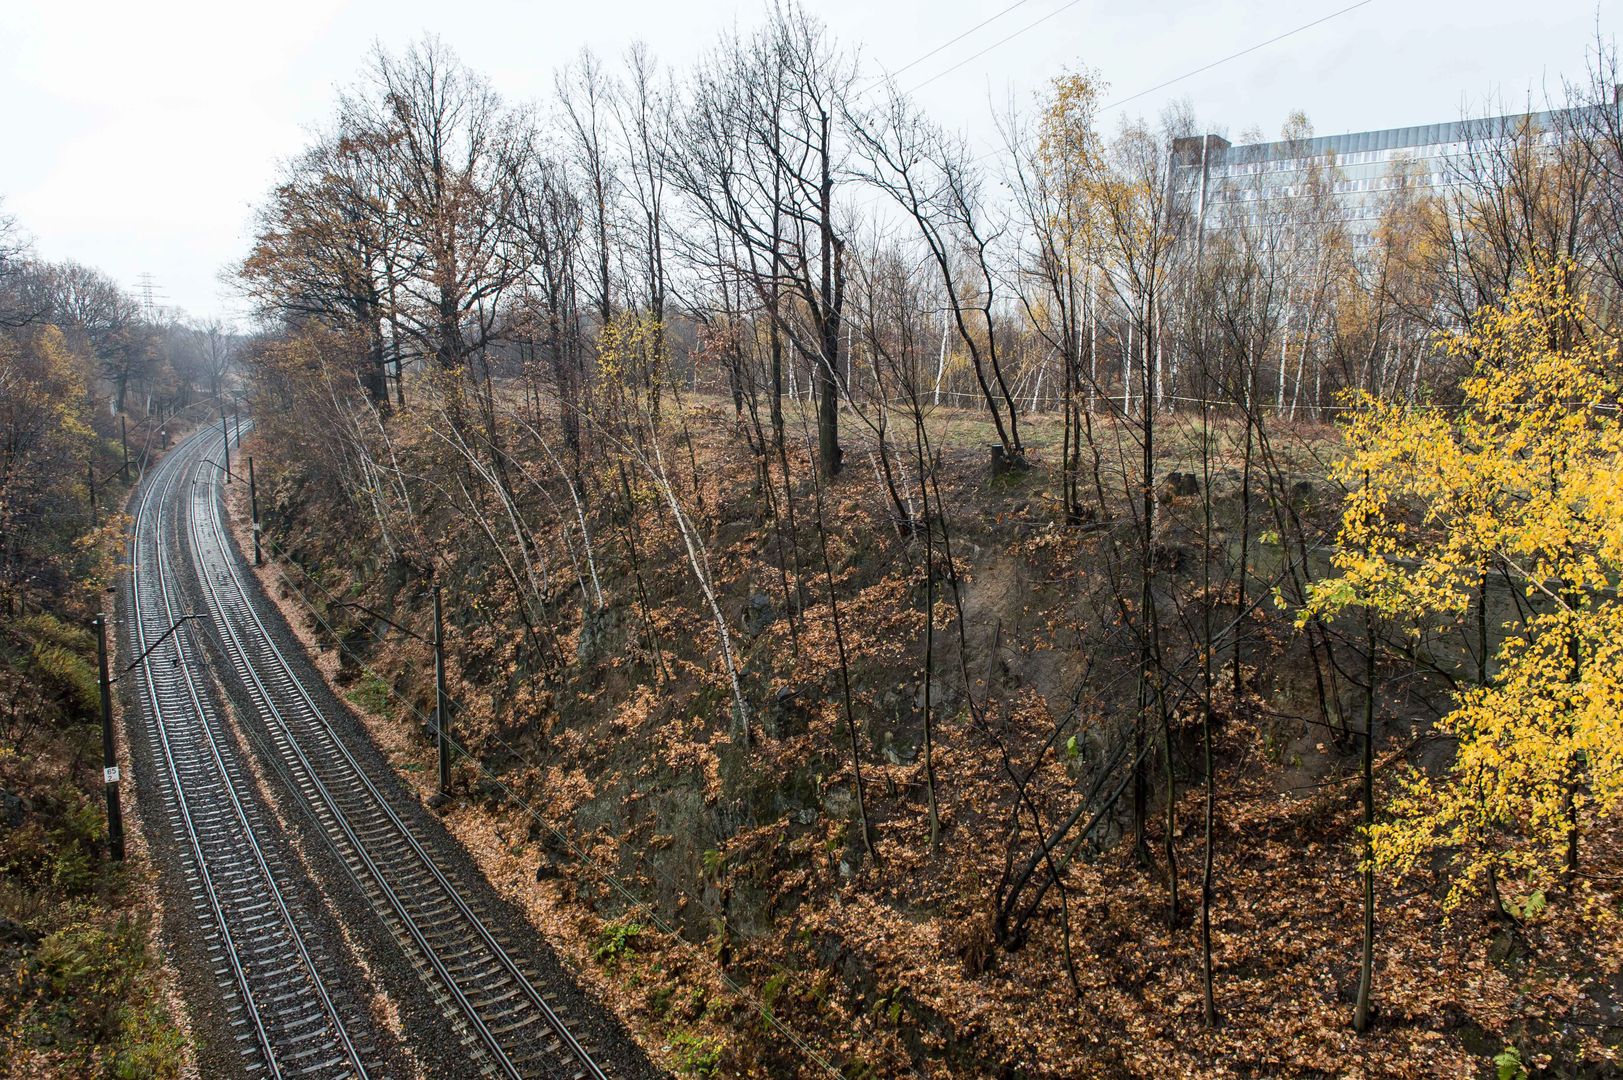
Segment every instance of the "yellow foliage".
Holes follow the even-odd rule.
[[[663,356],[665,348],[664,326],[656,317],[628,310],[614,316],[600,331],[597,343],[597,364],[600,384],[616,397],[625,395],[636,408],[657,417],[665,367]]]
[[[1072,73],[1053,79],[1051,97],[1040,119],[1035,163],[1046,191],[1047,229],[1056,240],[1056,255],[1064,260],[1070,273],[1079,274],[1088,253],[1096,246],[1099,227],[1091,191],[1104,171],[1104,151],[1095,126],[1101,82],[1094,73]]]
[[[1456,851],[1458,872],[1449,907],[1485,883],[1490,871],[1508,871],[1534,889],[1560,871],[1585,821],[1623,806],[1623,616],[1613,587],[1623,569],[1623,428],[1618,415],[1618,346],[1597,333],[1574,286],[1571,263],[1532,268],[1501,305],[1482,310],[1469,328],[1442,341],[1449,353],[1473,362],[1461,409],[1450,411],[1359,398],[1347,431],[1349,448],[1335,472],[1349,489],[1334,566],[1339,575],[1316,586],[1303,618],[1358,605],[1418,624],[1431,614],[1465,612],[1486,574],[1506,574],[1526,592],[1532,612],[1497,649],[1498,674],[1488,685],[1461,691],[1441,726],[1458,740],[1457,757],[1445,778],[1413,774],[1372,835],[1377,865],[1411,869],[1437,847]]]

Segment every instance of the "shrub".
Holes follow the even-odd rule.
[[[90,630],[64,621],[48,613],[37,613],[20,618],[15,626],[25,638],[66,649],[82,656],[94,655],[95,639]]]
[[[72,1006],[71,1026],[80,1034],[99,1039],[112,1034],[120,1017],[120,1005],[129,993],[134,974],[141,962],[144,946],[134,925],[125,918],[109,926],[83,922],[72,924],[42,938],[32,958],[32,980],[39,991]]]
[[[607,966],[613,966],[623,954],[633,949],[636,939],[644,932],[644,928],[640,923],[633,921],[615,921],[607,924],[599,934],[598,943],[594,951],[594,959]]]
[[[663,1017],[670,1011],[675,992],[673,987],[667,985],[654,988],[647,996],[647,1004],[650,1010],[657,1016]]]
[[[67,708],[82,718],[98,716],[100,705],[100,686],[98,673],[92,661],[80,654],[59,645],[38,644],[33,649],[29,663],[30,674],[50,693],[63,701]]]
[[[671,1041],[676,1049],[677,1069],[682,1075],[701,1078],[719,1077],[723,1045],[716,1039],[680,1031]]]
[[[143,922],[126,916],[113,918],[84,904],[71,904],[42,916],[65,915],[56,927],[21,952],[16,969],[0,985],[0,1014],[10,1018],[0,1033],[0,1075],[33,1075],[43,1070],[55,1075],[116,1077],[120,1080],[168,1080],[179,1075],[186,1048],[180,1032],[172,1023],[149,975],[152,963]]]
[[[180,1076],[185,1047],[185,1042],[179,1030],[171,1023],[160,1005],[154,999],[141,1007],[121,1009],[122,1029],[111,1065],[111,1073],[120,1080],[167,1080]]]

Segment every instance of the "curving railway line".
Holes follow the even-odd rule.
[[[156,644],[141,666],[141,718],[199,922],[209,936],[208,954],[248,1072],[310,1077],[379,1075],[379,1057],[366,1034],[371,1022],[353,996],[332,990],[325,979],[328,963],[301,924],[299,905],[288,900],[289,863],[268,840],[279,828],[253,798],[231,739],[201,673],[210,662],[238,708],[239,725],[278,792],[276,800],[317,836],[342,872],[328,887],[336,910],[381,927],[461,1045],[467,1076],[601,1078],[611,1075],[563,1015],[567,1010],[501,929],[478,890],[467,890],[399,793],[376,780],[321,705],[323,693],[310,687],[309,667],[280,644],[226,529],[220,483],[221,432],[205,428],[184,441],[154,470],[138,497],[131,550],[132,644],[137,655]],[[159,641],[185,612],[182,581],[205,617]]]
[[[130,581],[134,600],[133,643],[143,659],[140,670],[154,760],[161,763],[160,783],[172,831],[191,856],[191,893],[221,988],[234,995],[230,1011],[240,1013],[233,1022],[243,1054],[275,1076],[368,1076],[366,1056],[348,1030],[354,1019],[335,1002],[324,981],[322,967],[282,889],[286,864],[260,837],[268,834],[261,808],[247,795],[243,773],[206,687],[200,684],[197,650],[185,629],[165,637],[183,614],[175,593],[170,536],[176,524],[166,512],[188,471],[182,454],[166,458],[139,497],[130,558]]]

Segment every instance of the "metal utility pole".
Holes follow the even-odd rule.
[[[230,435],[227,416],[222,405],[221,412],[222,434],[224,438],[223,450],[225,463],[224,465],[225,483],[229,484],[231,480],[230,455]]]
[[[450,742],[448,736],[449,708],[445,680],[441,588],[437,583],[434,588],[434,635],[433,639],[436,695],[435,718],[435,728],[438,753],[438,782],[439,794],[443,797],[448,796],[450,784]]]
[[[114,860],[123,861],[125,856],[124,836],[119,793],[120,772],[117,764],[112,723],[111,694],[106,636],[106,622],[104,614],[97,614],[93,621],[97,639],[100,693],[104,779],[110,851]]]
[[[254,555],[254,564],[258,566],[262,565],[261,541],[260,534],[261,530],[259,514],[257,507],[257,498],[255,474],[253,460],[251,456],[247,458],[252,520],[252,531]]]
[[[124,836],[118,789],[120,774],[116,759],[111,716],[111,685],[144,662],[147,657],[188,622],[205,618],[206,614],[196,613],[184,615],[172,623],[169,628],[116,676],[109,675],[105,614],[99,613],[92,619],[97,638],[101,703],[104,776],[110,845],[113,859],[124,860]]]

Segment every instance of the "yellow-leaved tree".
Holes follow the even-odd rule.
[[[1619,415],[1619,344],[1592,321],[1571,262],[1531,267],[1502,303],[1480,310],[1469,328],[1443,338],[1445,349],[1474,365],[1458,409],[1395,404],[1364,397],[1354,410],[1336,475],[1349,490],[1333,577],[1315,587],[1308,607],[1326,616],[1351,606],[1413,619],[1478,612],[1487,653],[1486,595],[1490,581],[1502,581],[1522,597],[1477,685],[1459,690],[1440,727],[1458,741],[1455,759],[1442,776],[1413,771],[1368,836],[1375,866],[1404,872],[1440,849],[1452,854],[1453,882],[1445,907],[1481,892],[1511,881],[1528,897],[1578,870],[1580,837],[1592,823],[1623,805],[1623,614],[1616,588],[1623,561],[1623,419]]]

